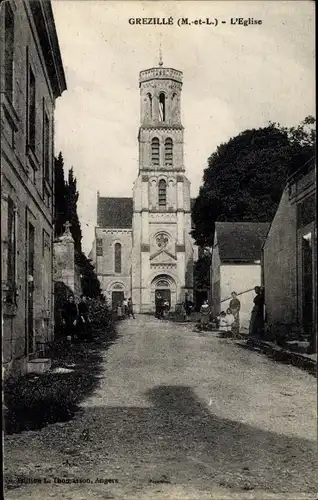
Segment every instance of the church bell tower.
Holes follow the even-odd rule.
[[[192,244],[189,234],[191,229],[190,184],[185,175],[184,158],[184,129],[181,123],[181,110],[182,72],[172,68],[164,67],[160,56],[159,66],[139,72],[140,102],[140,125],[138,137],[139,149],[139,168],[138,177],[134,185],[133,206],[132,293],[136,311],[149,312],[154,310],[157,293],[169,301],[170,309],[174,310],[184,299],[184,293],[192,289]]]

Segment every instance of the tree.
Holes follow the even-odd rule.
[[[282,127],[278,124],[272,123],[263,128],[246,130],[218,147],[208,160],[208,166],[205,170],[202,185],[192,211],[193,230],[192,234],[198,246],[212,246],[214,234],[215,221],[249,221],[268,222],[272,220],[276,210],[288,176],[314,156],[316,139],[314,125],[316,120],[310,116],[294,128]]]
[[[54,180],[55,178],[54,186],[55,208],[54,218],[55,220],[55,237],[58,237],[62,235],[64,231],[64,225],[66,221],[66,206],[67,208],[66,199],[66,192],[64,174],[64,162],[63,157],[61,151],[56,159],[54,159]]]
[[[91,260],[87,258],[83,252],[75,253],[75,261],[78,267],[81,277],[81,281],[82,293],[86,296],[92,298],[98,298],[102,297],[102,292],[99,281],[95,272],[94,267],[91,263]]]
[[[71,233],[74,240],[75,258],[75,263],[81,276],[81,284],[83,293],[87,296],[93,298],[101,298],[101,287],[93,266],[90,261],[83,252],[81,244],[82,236],[81,227],[77,211],[77,205],[79,194],[77,187],[77,181],[74,176],[73,167],[68,171],[68,181],[66,182],[64,176],[64,160],[61,152],[58,156],[55,160],[55,188],[54,192],[55,196],[55,236],[58,237],[64,233],[65,229],[64,225],[67,220],[71,223]]]
[[[71,231],[74,241],[75,252],[81,253],[82,249],[81,245],[82,235],[80,224],[77,211],[77,203],[79,196],[77,189],[77,181],[75,177],[74,178],[73,168],[70,168],[68,175],[68,181],[66,184],[66,203],[67,207],[66,212],[66,218],[71,224]]]

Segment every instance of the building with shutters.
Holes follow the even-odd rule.
[[[52,339],[53,331],[53,224],[54,204],[53,195],[54,121],[55,100],[67,89],[53,14],[50,1],[34,0],[27,2],[20,0],[8,0],[0,5],[0,56],[1,114],[1,213],[2,217],[1,232],[2,274],[2,342],[4,367],[26,371],[28,362],[37,357],[44,343]]]
[[[171,68],[164,67],[160,61],[159,66],[140,72],[139,78],[140,98],[140,125],[138,137],[139,153],[139,169],[131,198],[121,198],[97,197],[97,226],[95,230],[95,239],[91,256],[104,293],[114,308],[117,302],[125,297],[132,297],[136,312],[152,312],[155,308],[155,297],[159,294],[168,300],[173,311],[183,302],[186,292],[193,296],[193,264],[195,249],[190,233],[191,229],[191,212],[190,183],[186,176],[184,162],[184,128],[181,122],[181,108],[182,72]]]

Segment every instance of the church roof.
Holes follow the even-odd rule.
[[[128,198],[118,197],[114,198],[108,197],[98,197],[97,216],[97,225],[100,227],[107,228],[130,229],[132,228],[133,204],[132,198]]]
[[[216,222],[215,226],[220,257],[221,261],[255,261],[261,259],[261,250],[269,229],[271,223],[249,222]]]
[[[132,229],[133,204],[133,198],[115,197],[99,197],[97,207],[97,225],[100,227],[105,228]],[[191,210],[195,200],[196,199],[191,199]]]

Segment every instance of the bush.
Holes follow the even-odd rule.
[[[95,332],[103,332],[108,329],[110,334],[113,329],[112,314],[107,305],[106,301],[99,298],[95,299],[89,299],[89,313],[92,324],[92,327]]]
[[[78,374],[74,373],[72,377],[65,375],[48,373],[40,376],[29,375],[24,377],[11,378],[6,381],[4,387],[4,399],[8,412],[6,419],[6,431],[9,433],[32,429],[40,428],[44,425],[51,422],[68,420],[73,415],[79,396],[78,386],[79,386]]]

